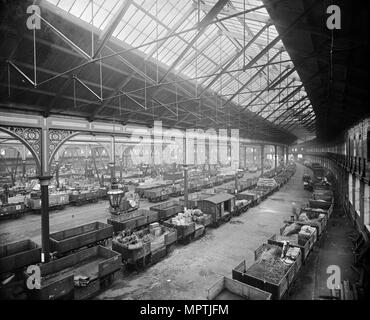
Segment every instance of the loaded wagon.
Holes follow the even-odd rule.
[[[322,225],[323,223],[323,229],[325,229],[329,218],[332,212],[332,208],[331,206],[328,210],[320,209],[322,208],[318,208],[304,207],[306,208],[301,208],[301,214],[305,214],[308,218],[309,219],[318,219],[319,217],[323,217],[322,220],[323,220]]]
[[[90,246],[100,244],[105,244],[107,239],[112,238],[113,234],[113,226],[100,222],[93,222],[88,224],[87,224],[76,227],[71,228],[50,234],[50,248],[52,252],[56,252],[57,256],[62,256],[70,253],[76,250],[86,246]]]
[[[223,277],[220,279],[207,290],[207,299],[210,300],[271,300],[271,293],[262,290],[244,283],[231,279],[227,277]]]
[[[174,217],[167,220],[163,223],[166,226],[177,230],[177,240],[182,243],[187,243],[204,235],[205,233],[205,228],[212,223],[212,217],[208,214],[204,214],[201,210],[197,209],[194,210],[190,209],[183,212],[185,213],[180,213]]]
[[[334,206],[334,202],[333,199],[330,201],[321,200],[309,199],[309,207],[311,208],[315,208],[324,210],[328,212],[328,213],[329,218],[331,214]]]
[[[102,246],[94,246],[80,251],[62,258],[40,265],[41,277],[40,290],[29,290],[29,297],[32,299],[47,300],[74,299],[78,300],[91,298],[95,295],[102,289],[110,285],[121,268],[121,255],[118,253]]]
[[[169,228],[158,223],[153,223],[147,228],[134,232],[124,231],[112,239],[112,250],[119,252],[122,256],[122,261],[128,265],[134,267],[135,269],[158,262],[161,259],[170,251],[177,240],[177,232],[175,229]]]
[[[63,209],[70,203],[69,198],[69,194],[65,193],[51,193],[53,194],[49,194],[49,210],[58,209],[58,210]],[[31,197],[29,200],[29,206],[32,211],[36,213],[41,213],[41,198],[35,198]]]
[[[158,202],[168,200],[170,195],[173,191],[171,187],[167,186],[168,187],[160,187],[147,190],[144,191],[144,197],[148,199],[151,202]]]
[[[183,211],[183,206],[179,202],[175,200],[171,200],[154,206],[149,207],[150,210],[158,212],[159,216],[159,220],[162,221],[166,220],[170,217],[178,213]]]
[[[217,227],[223,222],[230,220],[232,215],[234,211],[235,203],[235,196],[225,193],[221,193],[199,201],[199,209],[204,213],[212,215],[212,225]]]
[[[146,190],[149,190],[160,187],[161,185],[157,183],[155,183],[150,184],[142,184],[136,187],[135,189],[135,193],[137,193],[140,197],[144,197],[144,194]]]
[[[71,195],[70,196],[70,203],[74,205],[81,205],[87,203],[95,203],[99,201],[98,192],[96,191],[91,190],[89,191],[73,191]]]
[[[242,192],[251,188],[255,187],[255,186],[257,183],[258,179],[256,178],[249,178],[245,180],[244,179],[240,180],[238,180],[238,192]]]
[[[113,226],[114,235],[115,234],[124,230],[135,230],[154,222],[157,222],[159,219],[159,212],[143,209],[139,209],[129,214],[126,214],[112,217],[109,219],[107,219],[107,223]]]
[[[24,202],[20,202],[22,203],[6,204],[4,204],[0,206],[0,219],[14,218],[18,218],[25,214],[27,212],[27,208]]]
[[[171,193],[169,195],[172,197],[176,197],[180,196],[184,194],[184,188],[182,184],[180,183],[176,183],[171,186]]]
[[[251,204],[252,201],[250,200],[240,199],[242,200],[236,200],[235,203],[234,215],[238,216],[242,213],[246,212],[249,208]]]
[[[262,199],[262,192],[255,189],[250,190],[244,191],[242,192],[237,194],[236,197],[237,200],[246,200],[250,201],[250,206],[254,206],[260,203]]]
[[[304,212],[302,212],[298,219],[299,220],[288,220],[284,221],[284,223],[289,224],[295,223],[300,225],[302,226],[306,225],[308,226],[315,227],[317,230],[317,238],[319,239],[322,234],[324,231],[327,224],[327,217],[323,213],[320,217],[320,215],[316,218],[308,219],[310,218],[306,217],[302,218],[302,214],[304,214]]]
[[[241,282],[260,289],[267,292],[271,293],[272,299],[276,300],[286,298],[289,289],[295,280],[301,267],[302,262],[300,249],[289,246],[286,255],[288,258],[284,263],[280,257],[283,249],[279,246],[268,244],[262,244],[255,252],[255,262],[249,267],[247,267],[245,259],[232,270],[232,278]]]
[[[297,225],[291,224],[285,224],[280,230],[280,235],[275,235],[271,236],[268,240],[268,244],[278,245],[282,247],[284,243],[284,241],[288,241],[291,246],[300,248],[302,255],[302,260],[305,261],[313,247],[313,246],[317,239],[317,231],[315,228],[308,226],[302,226],[298,224]]]

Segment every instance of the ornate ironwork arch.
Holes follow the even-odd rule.
[[[41,142],[41,135],[42,137],[41,129],[37,128],[17,127],[13,127],[9,126],[5,127],[0,125],[0,131],[1,131],[11,136],[21,142],[31,153],[36,163],[36,167],[39,174],[41,171],[41,147],[42,149]]]
[[[78,132],[70,130],[56,129],[49,129],[48,135],[49,137],[49,162],[48,164],[50,169],[50,167],[52,162],[57,152],[64,143],[68,141],[74,137],[80,134],[82,134],[82,132]]]

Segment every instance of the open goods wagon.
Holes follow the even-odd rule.
[[[30,265],[35,264],[40,262],[41,256],[41,248],[35,243],[28,239],[2,245],[0,247],[0,274],[18,271],[23,268]]]
[[[68,229],[57,232],[50,234],[50,248],[52,252],[56,252],[57,256],[62,256],[72,252],[83,247],[88,246],[104,243],[107,239],[112,238],[113,234],[113,226],[104,223],[98,222],[93,222],[91,223]]]
[[[227,277],[223,277],[220,279],[207,290],[207,299],[210,300],[271,300],[271,293],[261,290],[257,288],[241,282],[231,279]]]
[[[95,203],[99,201],[99,194],[97,190],[96,191],[90,190],[92,191],[74,191],[70,196],[70,203],[74,205],[81,205],[87,203]]]
[[[25,203],[21,202],[23,203],[5,204],[1,205],[0,208],[0,219],[14,218],[18,218],[25,214],[26,213],[28,209],[25,204]]]
[[[29,290],[28,294],[31,299],[47,300],[74,299],[78,300],[91,298],[95,295],[103,288],[107,287],[114,280],[115,276],[121,269],[121,254],[101,246],[90,247],[62,258],[40,265],[41,277],[40,290]]]
[[[64,209],[66,205],[70,203],[69,199],[70,195],[66,193],[57,193],[55,194],[49,194],[49,209]],[[31,210],[36,213],[41,213],[41,198],[32,198],[32,196],[29,200],[28,204]]]
[[[237,200],[247,200],[251,202],[250,205],[250,206],[254,206],[258,204],[262,201],[262,198],[263,192],[259,191],[255,189],[251,189],[251,190],[244,191],[242,192],[237,194],[236,197]]]
[[[312,232],[308,235],[305,233],[301,232],[302,226],[298,225],[294,226],[295,225],[285,225],[280,229],[280,235],[272,235],[268,240],[268,244],[278,245],[282,248],[284,241],[288,241],[291,246],[300,248],[302,255],[302,261],[304,262],[307,258],[314,245],[317,240],[317,231],[314,227]]]
[[[122,257],[123,262],[137,269],[157,262],[165,256],[171,249],[172,245],[176,243],[177,239],[177,230],[158,224],[153,227],[151,224],[149,227],[136,232],[130,233],[123,232],[112,239],[112,250],[120,253]]]
[[[125,230],[135,230],[154,222],[157,222],[159,219],[159,212],[143,209],[139,209],[129,214],[120,215],[109,218],[107,221],[108,224],[113,226],[113,230],[115,234],[118,232]]]
[[[41,260],[41,248],[35,243],[28,239],[2,245],[0,247],[0,300],[23,300],[27,298],[25,291],[25,282],[24,271],[28,266],[38,264]]]
[[[269,244],[262,244],[255,252],[255,262],[249,267],[247,267],[245,259],[232,270],[232,278],[241,282],[260,289],[267,292],[271,293],[272,299],[276,300],[285,298],[288,290],[296,278],[302,263],[300,250],[298,249],[296,260],[292,263],[288,265],[281,261],[279,257],[281,253],[281,247]],[[263,253],[272,249],[276,255],[275,257],[268,260],[260,259]]]
[[[145,190],[144,193],[144,197],[148,199],[151,202],[158,202],[168,200],[171,193],[172,195],[173,191],[173,190],[171,186],[165,186],[167,187],[162,187],[154,188],[149,190]]]
[[[166,220],[172,216],[178,213],[183,211],[183,207],[179,202],[175,200],[171,200],[154,206],[149,207],[150,210],[158,212],[160,221]]]

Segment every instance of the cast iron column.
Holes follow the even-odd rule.
[[[188,167],[185,163],[185,165],[183,165],[184,169],[184,212],[187,208],[188,200]]]
[[[60,187],[59,178],[59,161],[55,161],[56,168],[54,169],[56,170],[55,173],[55,177],[57,185],[57,189],[58,188]]]
[[[26,176],[26,160],[22,160],[22,178],[25,178]]]
[[[274,158],[275,169],[275,173],[277,169],[277,145],[274,145],[274,152],[275,160]]]
[[[41,262],[47,262],[50,260],[50,256],[49,235],[50,234],[49,227],[49,200],[48,187],[50,182],[51,176],[42,176],[38,178],[40,182],[41,190],[41,211],[42,243],[42,247]]]
[[[263,175],[264,171],[264,145],[261,145],[261,160],[260,158],[261,164],[261,175]]]

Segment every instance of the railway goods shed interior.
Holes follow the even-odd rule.
[[[346,0],[328,1],[308,0],[4,0],[0,18],[0,299],[31,300],[75,299],[118,300],[366,300],[369,293],[370,257],[370,119],[367,90],[368,74],[366,69],[368,5]]]

